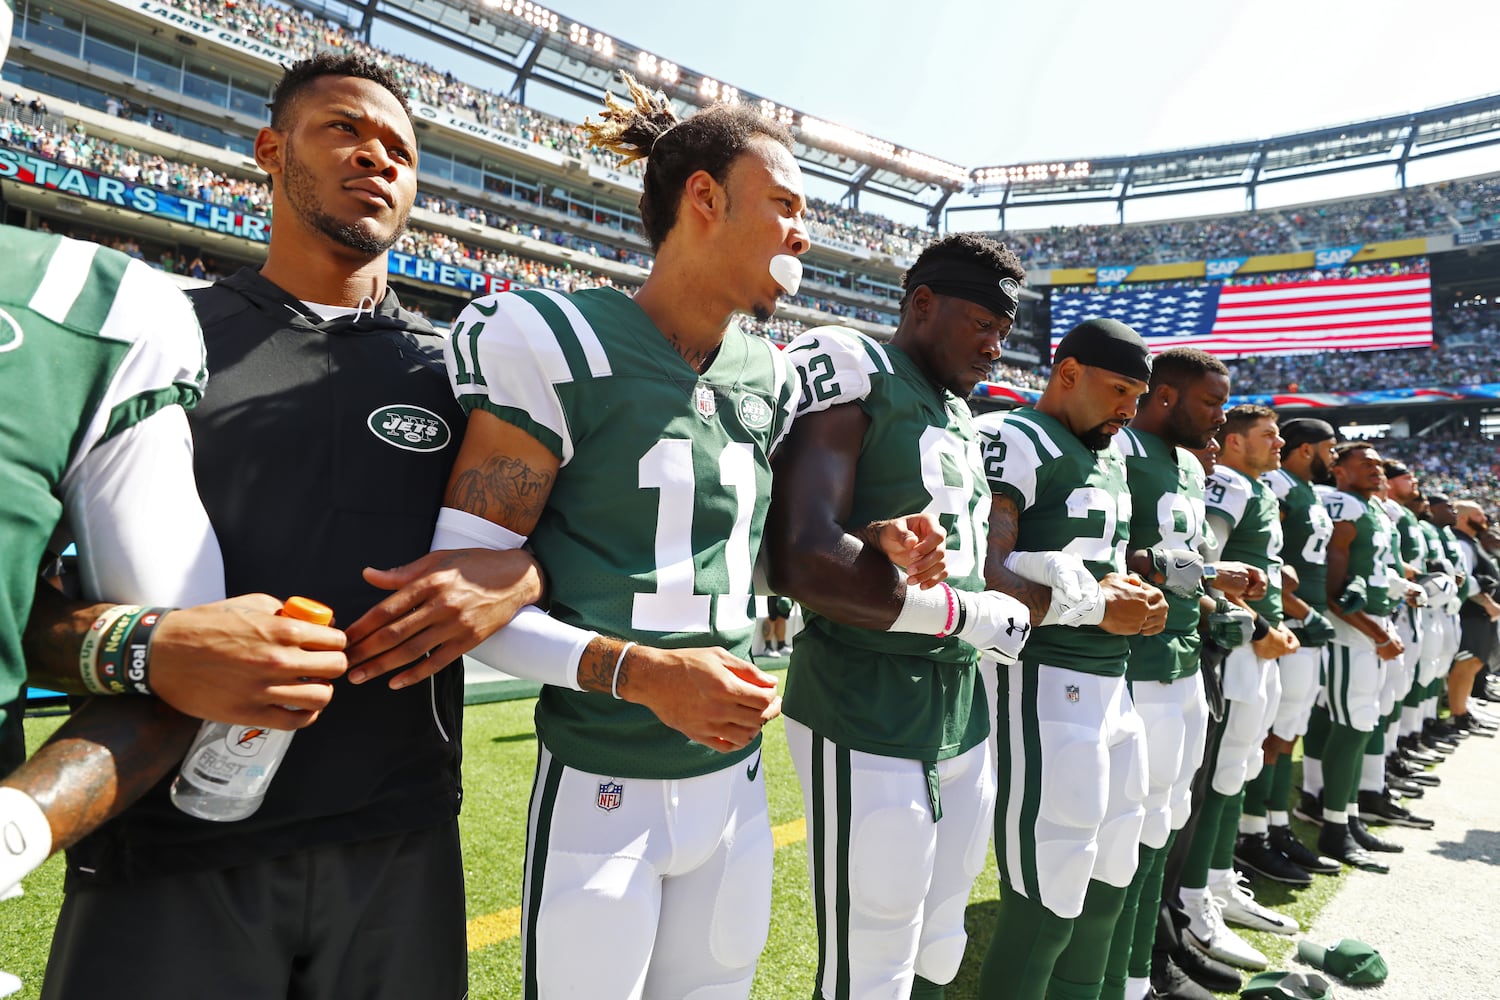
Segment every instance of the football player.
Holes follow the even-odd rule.
[[[1056,350],[1047,387],[1037,405],[980,418],[986,472],[993,494],[986,583],[1021,598],[1037,623],[1016,667],[990,662],[996,676],[997,799],[994,840],[1003,889],[996,926],[981,971],[981,994],[990,998],[1096,998],[1103,985],[1110,940],[1135,869],[1147,787],[1144,731],[1124,681],[1132,634],[1155,634],[1165,627],[1168,605],[1160,590],[1126,574],[1125,553],[1132,510],[1124,464],[1113,438],[1135,412],[1152,370],[1145,342],[1123,322],[1093,318],[1069,331]]]
[[[1191,785],[1204,753],[1209,711],[1199,667],[1204,564],[1199,550],[1204,534],[1204,475],[1199,460],[1185,449],[1205,447],[1224,420],[1223,409],[1230,392],[1229,372],[1223,363],[1203,351],[1176,347],[1154,358],[1148,390],[1130,424],[1117,436],[1117,445],[1124,456],[1131,502],[1128,566],[1164,590],[1169,608],[1166,629],[1153,636],[1132,636],[1126,674],[1133,702],[1146,730],[1147,790],[1137,869],[1116,927],[1104,997],[1141,1000],[1152,990],[1170,996],[1181,971],[1164,964],[1153,970],[1152,952],[1165,863],[1172,841],[1191,815]],[[1223,591],[1231,570],[1214,579]]]
[[[290,728],[313,722],[328,699],[325,679],[343,672],[342,633],[274,616],[281,603],[263,594],[222,602],[224,583],[218,545],[194,487],[191,443],[184,412],[201,398],[205,376],[202,339],[190,306],[178,289],[142,263],[92,243],[0,225],[0,253],[7,263],[0,293],[0,549],[6,553],[0,573],[0,898],[19,893],[21,877],[131,803],[179,762],[199,723],[177,711]],[[21,731],[26,680],[67,692],[93,694],[100,675],[79,657],[80,645],[96,621],[151,618],[134,674],[101,695],[152,691],[162,697],[101,697],[85,703],[29,761]],[[55,532],[77,541],[83,594],[167,605],[215,602],[165,613],[113,613],[114,603],[71,603],[37,575]],[[11,0],[0,1],[0,61],[8,49],[14,13]],[[15,977],[0,972],[0,996],[20,987]]]
[[[1281,694],[1267,743],[1284,749],[1254,782],[1248,782],[1240,836],[1235,848],[1235,860],[1259,876],[1291,884],[1308,885],[1312,874],[1338,874],[1341,865],[1308,849],[1292,834],[1289,817],[1293,746],[1307,732],[1321,684],[1322,649],[1334,636],[1326,614],[1326,549],[1334,527],[1313,486],[1330,481],[1336,432],[1326,421],[1302,417],[1279,424],[1283,441],[1280,468],[1266,472],[1261,478],[1277,497],[1284,541],[1281,557],[1296,575],[1295,600],[1290,592],[1282,595],[1288,606],[1286,623],[1300,642],[1299,648],[1277,660]],[[1326,713],[1318,713],[1322,727],[1315,742],[1318,747],[1326,733]]]
[[[585,125],[593,143],[647,163],[640,211],[655,257],[651,275],[634,297],[614,289],[504,293],[472,301],[453,325],[448,372],[469,421],[433,546],[530,547],[549,574],[551,614],[532,607],[474,652],[480,660],[545,683],[536,710],[539,758],[529,813],[522,932],[524,996],[746,996],[768,932],[773,849],[760,753],[760,728],[781,710],[775,679],[747,661],[755,623],[751,582],[770,493],[770,456],[794,417],[798,376],[771,341],[743,333],[731,319],[737,311],[768,319],[781,295],[795,294],[808,241],[801,176],[786,132],[748,107],[717,105],[680,121],[666,100],[627,78],[632,103],[610,97],[601,122]],[[876,541],[910,568],[926,559],[941,569],[941,533],[893,522]]]
[[[1401,847],[1368,833],[1358,815],[1347,812],[1349,803],[1357,797],[1364,752],[1380,716],[1381,661],[1399,659],[1404,648],[1388,617],[1397,602],[1386,584],[1396,571],[1388,517],[1375,496],[1384,482],[1380,457],[1370,445],[1355,441],[1336,448],[1333,472],[1337,489],[1324,492],[1321,500],[1335,526],[1328,547],[1326,591],[1336,635],[1327,648],[1322,696],[1330,717],[1329,733],[1322,749],[1320,768],[1304,769],[1304,801],[1297,812],[1322,826],[1317,846],[1319,851],[1350,866],[1385,873],[1390,868],[1370,851],[1399,851]],[[1321,789],[1312,784],[1321,778]]]
[[[1212,549],[1221,557],[1239,560],[1263,570],[1268,581],[1266,595],[1249,603],[1257,618],[1252,642],[1229,651],[1223,666],[1223,693],[1226,706],[1221,738],[1207,765],[1212,771],[1211,790],[1191,842],[1178,893],[1182,908],[1189,918],[1189,931],[1211,957],[1245,968],[1264,968],[1266,957],[1227,927],[1225,920],[1279,933],[1295,933],[1296,922],[1256,903],[1231,865],[1245,782],[1259,774],[1262,766],[1262,746],[1279,701],[1279,677],[1274,660],[1298,647],[1297,639],[1281,624],[1281,524],[1275,496],[1257,477],[1278,466],[1281,444],[1275,412],[1262,406],[1241,405],[1231,408],[1217,434],[1222,450],[1204,491]]]
[[[984,590],[982,548],[987,534],[990,493],[966,399],[997,358],[1018,308],[1024,271],[1012,251],[983,237],[959,233],[928,246],[903,278],[901,321],[889,345],[837,328],[809,331],[786,348],[804,387],[797,421],[776,463],[767,542],[772,588],[802,602],[808,617],[793,654],[783,706],[788,744],[802,785],[808,821],[809,864],[819,940],[817,994],[830,1000],[850,996],[940,997],[958,970],[965,946],[964,913],[974,879],[982,867],[993,817],[994,777],[988,747],[990,721],[975,650],[999,648],[1011,663],[1030,629],[1030,611],[1010,595]],[[872,524],[913,509],[937,515],[945,531],[947,582],[927,591],[916,588],[864,542]]]

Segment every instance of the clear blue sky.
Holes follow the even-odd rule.
[[[1430,107],[1500,90],[1492,49],[1500,34],[1500,1],[1266,0],[1254,4],[1204,0],[1142,0],[1134,4],[1093,0],[1015,3],[1011,0],[892,0],[683,4],[612,0],[566,0],[553,8],[564,25],[575,20],[691,69],[807,112],[967,166],[1121,154],[1264,136]],[[1390,185],[1390,170],[1365,181],[1342,180],[1343,189],[1270,200],[1301,200]],[[1467,174],[1497,168],[1493,159],[1471,165],[1453,159],[1439,174]],[[1239,208],[1237,195],[1229,195],[1224,211]]]

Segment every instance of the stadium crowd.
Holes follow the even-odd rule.
[[[48,114],[39,97],[32,102],[41,106],[39,113],[17,95],[0,124],[0,142],[70,166],[77,166],[241,212],[270,216],[270,189],[264,182],[235,176],[196,164],[179,162],[89,134],[83,124]],[[407,230],[395,250],[543,287],[566,291],[599,286],[615,286],[614,280],[583,265],[545,263],[504,250],[467,244],[447,234],[414,227]],[[419,197],[417,204],[427,210],[486,225],[506,232],[650,270],[651,262],[647,254],[625,247],[618,247],[453,198],[427,194]],[[793,304],[837,317],[894,326],[895,313],[803,294],[792,298]],[[184,270],[185,264],[170,255],[156,262],[169,269]]]
[[[1470,499],[1482,505],[1486,510],[1500,512],[1500,441],[1480,434],[1474,428],[1461,431],[1439,432],[1413,437],[1382,437],[1370,439],[1370,443],[1385,457],[1401,461],[1416,473],[1424,491],[1444,493],[1455,499]]]
[[[1492,225],[1500,218],[1500,178],[1488,176],[1437,183],[1382,195],[1200,219],[1118,225],[1085,225],[1033,230],[1015,230],[996,236],[1010,241],[1027,266],[1052,268],[1150,264],[1305,251],[1323,247],[1456,233],[1461,230]]]

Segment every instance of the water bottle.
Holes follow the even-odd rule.
[[[260,806],[295,732],[207,721],[202,726],[170,789],[171,800],[183,812],[201,819],[223,822],[236,821],[252,815]],[[290,597],[279,614],[322,625],[331,624],[333,611],[323,604],[302,597]]]

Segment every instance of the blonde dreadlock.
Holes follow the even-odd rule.
[[[597,124],[587,117],[579,129],[593,147],[607,150],[620,156],[625,165],[648,157],[657,139],[680,121],[662,91],[649,92],[630,73],[622,71],[621,75],[628,89],[633,105],[619,99],[610,91],[605,92],[606,108]]]

